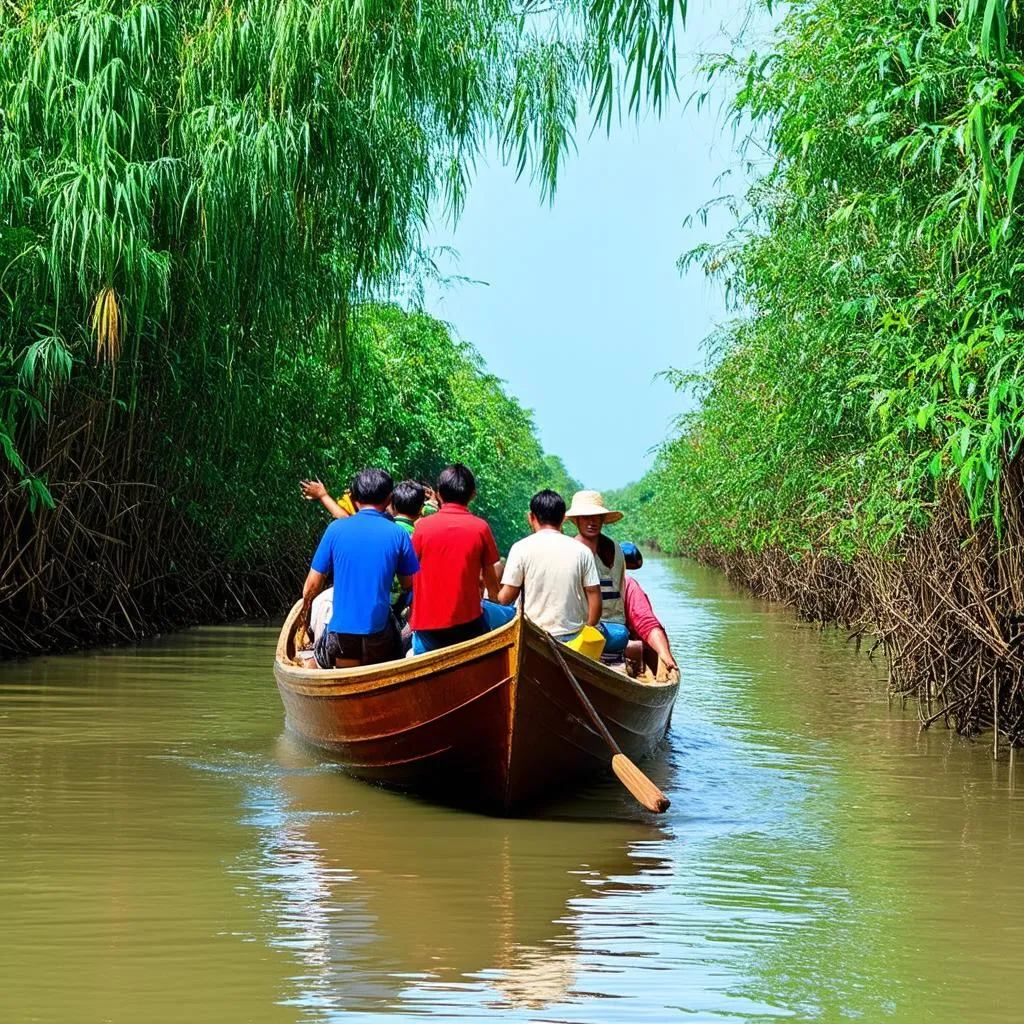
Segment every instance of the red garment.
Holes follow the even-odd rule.
[[[641,640],[647,642],[652,632],[656,629],[664,629],[654,614],[650,600],[639,584],[628,573],[625,580],[624,599],[627,628]]]
[[[413,576],[413,599],[410,625],[413,630],[445,629],[469,622],[482,616],[480,577],[481,569],[498,561],[499,553],[491,531],[486,521],[470,513],[467,507],[446,502],[436,514],[418,520],[412,538],[412,544],[420,563],[420,571]]]

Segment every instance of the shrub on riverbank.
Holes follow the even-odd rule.
[[[534,479],[560,483],[558,465],[544,465],[527,418],[469,351],[453,346],[440,325],[377,308],[353,322],[352,308],[393,291],[421,259],[421,233],[431,215],[459,211],[478,155],[491,145],[549,194],[571,141],[582,87],[595,113],[610,120],[619,107],[619,74],[629,73],[631,112],[668,94],[674,74],[675,2],[647,8],[631,0],[571,1],[555,8],[426,0],[416,4],[289,1],[208,5],[181,0],[30,0],[0,6],[0,523],[0,651],[15,652],[133,637],[162,625],[270,610],[295,588],[286,568],[300,549],[293,488],[299,473],[321,471],[337,483],[358,463],[373,461],[425,473],[456,454],[480,469],[482,504],[506,541]]]
[[[668,549],[700,553],[766,594],[793,601],[812,617],[874,629],[885,641],[896,690],[916,694],[965,732],[991,726],[1015,743],[1024,736],[1024,649],[1021,644],[1021,594],[1014,573],[1020,561],[1024,512],[1017,461],[1024,430],[1024,306],[1020,280],[1024,257],[1019,179],[1024,160],[1024,135],[1018,135],[1024,79],[1019,70],[1024,44],[1016,8],[996,0],[940,5],[803,0],[790,5],[769,53],[710,61],[709,74],[736,77],[735,116],[752,119],[774,162],[747,195],[746,211],[726,241],[689,254],[726,283],[737,314],[712,340],[709,372],[674,378],[698,396],[697,410],[685,418],[679,436],[665,446],[649,485],[656,495],[646,506],[647,532]]]
[[[273,359],[242,356],[232,365],[213,363],[199,376],[196,367],[146,368],[137,413],[89,392],[88,384],[65,388],[47,423],[18,439],[31,464],[44,468],[52,501],[30,511],[28,497],[8,469],[0,469],[0,517],[13,526],[0,538],[0,652],[10,654],[129,639],[169,626],[277,613],[296,597],[313,548],[327,520],[320,506],[300,500],[298,477],[318,474],[339,494],[351,473],[364,464],[386,465],[399,477],[432,478],[446,462],[461,458],[475,468],[480,494],[477,508],[489,518],[503,547],[522,534],[530,495],[540,486],[574,487],[558,460],[544,456],[527,413],[488,372],[472,348],[453,340],[445,324],[389,306],[368,306],[357,310],[341,362],[332,347],[279,350]]]

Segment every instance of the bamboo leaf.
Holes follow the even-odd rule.
[[[1020,174],[1021,168],[1024,163],[1024,150],[1014,160],[1007,175],[1006,190],[1006,203],[1008,211],[1012,213],[1014,208],[1014,204],[1016,189]]]

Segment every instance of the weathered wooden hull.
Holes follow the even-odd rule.
[[[611,755],[588,721],[547,644],[547,636],[522,617],[480,638],[416,658],[370,666],[326,671],[299,667],[294,661],[292,636],[298,604],[282,628],[274,670],[290,730],[328,752],[360,778],[429,795],[495,813],[515,813],[581,779],[604,771]],[[571,669],[625,753],[635,761],[648,754],[665,737],[679,681],[639,682],[566,649]]]

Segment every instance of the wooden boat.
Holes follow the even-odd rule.
[[[419,792],[493,813],[514,814],[580,779],[605,771],[610,761],[609,749],[590,721],[549,646],[548,635],[521,616],[482,637],[410,659],[374,665],[324,670],[303,667],[296,657],[295,634],[302,603],[296,603],[282,628],[276,654],[275,675],[285,709],[287,726],[309,742],[331,753],[354,775],[365,780]],[[665,737],[678,687],[678,674],[655,673],[646,667],[642,678],[632,678],[565,648],[564,659],[624,753],[635,761],[649,754]]]

